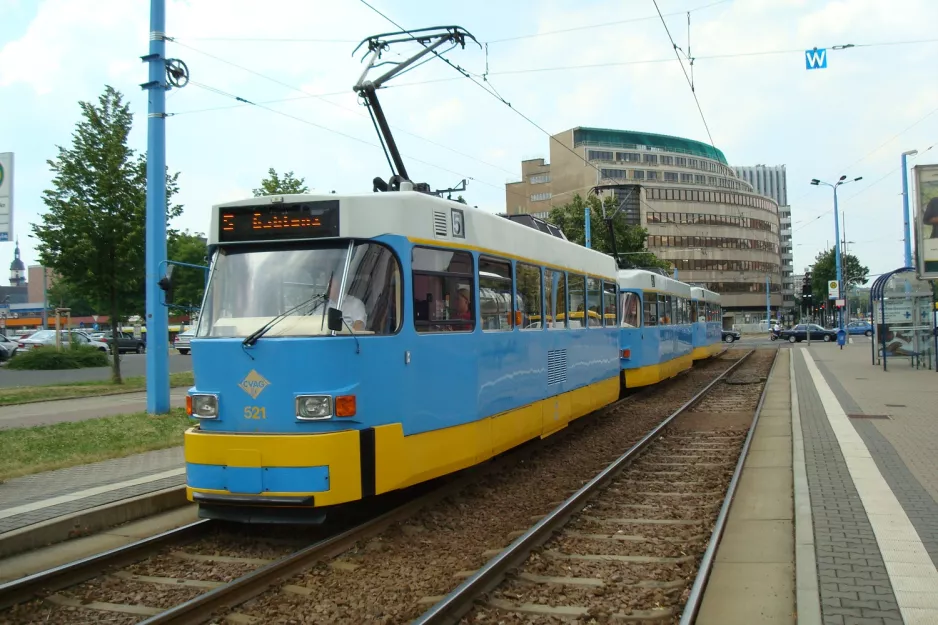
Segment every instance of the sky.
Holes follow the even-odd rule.
[[[445,189],[468,178],[467,202],[493,212],[505,211],[504,183],[520,179],[520,160],[550,156],[547,134],[584,126],[655,132],[711,142],[735,165],[787,165],[796,274],[835,241],[831,189],[810,186],[810,179],[864,178],[838,191],[850,250],[876,275],[903,265],[900,153],[917,148],[910,165],[938,162],[938,117],[938,1],[927,0],[657,0],[674,43],[694,58],[693,82],[707,128],[652,0],[525,0],[448,3],[425,0],[368,0],[369,4],[406,29],[456,24],[469,30],[481,43],[450,51],[446,57],[469,72],[475,82],[436,59],[392,80],[379,94],[412,179]],[[191,84],[167,95],[167,165],[181,174],[179,200],[186,209],[172,226],[205,233],[212,204],[250,196],[269,168],[295,171],[315,192],[371,192],[371,179],[390,175],[373,126],[352,89],[364,66],[352,50],[367,36],[399,30],[360,0],[167,0],[167,55],[189,65]],[[52,181],[47,161],[71,141],[81,101],[95,101],[108,84],[123,92],[135,116],[130,147],[145,151],[147,100],[139,85],[147,80],[149,0],[0,0],[0,152],[15,152],[15,232],[27,265],[38,261],[30,226],[43,214],[42,193]],[[828,69],[806,71],[804,49],[829,48]],[[0,275],[13,257],[13,242],[0,244]],[[414,48],[393,48],[384,58],[395,61]],[[482,84],[495,90],[511,107],[495,98]]]

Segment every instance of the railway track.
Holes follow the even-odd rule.
[[[464,622],[473,623],[605,622],[613,621],[691,624],[694,620],[764,398],[767,376],[778,352],[774,350],[751,360],[752,351],[573,494],[475,572],[466,573],[466,580],[415,621],[420,625]]]
[[[554,436],[514,451],[490,463],[425,488],[426,492],[379,515],[297,533],[292,527],[286,540],[283,528],[238,527],[205,521],[0,586],[0,623],[195,623],[210,622],[259,623],[288,620],[294,622],[407,622],[424,611],[428,593],[449,591],[458,581],[457,573],[478,562],[486,548],[503,547],[508,533],[501,529],[523,518],[581,483],[589,474],[565,459],[558,449],[583,466],[593,466],[617,455],[658,421],[718,374],[739,365],[732,352],[666,384],[629,397],[592,418],[572,423],[566,436]],[[590,464],[576,445],[586,446],[598,456]],[[557,460],[565,470],[550,476],[552,460]],[[626,423],[620,418],[632,407],[638,416]],[[524,486],[525,472],[538,488]],[[531,501],[517,501],[518,496],[529,496]]]

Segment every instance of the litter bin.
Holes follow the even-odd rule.
[[[841,349],[841,351],[846,342],[846,338],[847,334],[845,330],[842,328],[837,331],[837,342]]]

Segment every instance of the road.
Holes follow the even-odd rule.
[[[11,370],[3,366],[0,370],[0,387],[47,385],[100,380],[109,380],[111,371],[109,367],[48,371],[30,371]],[[146,372],[146,354],[131,354],[121,355],[121,372],[124,377],[131,377],[144,376]],[[170,372],[180,372],[192,370],[192,361],[190,355],[181,355],[173,351],[169,358]]]
[[[0,430],[6,429],[46,425],[63,422],[72,422],[114,415],[146,411],[146,396],[145,391],[125,394],[51,401],[0,407]],[[184,407],[188,388],[175,388],[171,390],[170,402],[172,407]]]
[[[771,341],[768,334],[764,335],[744,335],[741,340],[734,344],[738,344],[742,346],[747,346],[754,345],[758,346],[763,345],[779,345],[777,344],[789,345],[789,342],[780,340],[775,341]],[[853,344],[864,344],[869,345],[871,339],[863,335],[849,336]],[[813,340],[811,344],[820,343],[824,341]],[[806,345],[805,341],[803,344]]]

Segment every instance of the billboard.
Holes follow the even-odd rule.
[[[0,242],[12,241],[14,237],[13,232],[13,167],[14,157],[13,153],[0,153]]]
[[[929,280],[938,279],[938,165],[918,165],[913,168],[913,177],[915,185],[915,193],[916,215],[915,222],[917,243],[919,278]]]

